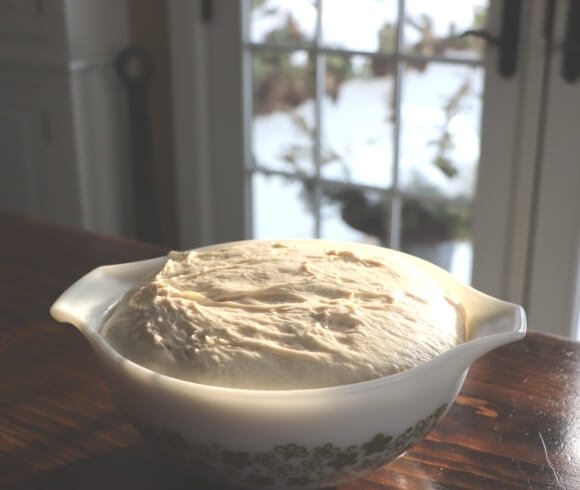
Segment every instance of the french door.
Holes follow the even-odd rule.
[[[546,10],[553,1],[521,2],[515,69],[507,75],[498,69],[502,50],[478,37],[459,37],[461,31],[483,29],[498,38],[507,15],[502,1],[421,2],[414,0],[351,2],[328,0],[231,2],[171,0],[171,22],[181,244],[185,247],[250,237],[317,237],[365,241],[402,249],[435,262],[486,292],[527,305],[531,328],[568,335],[574,333],[578,252],[575,186],[580,182],[580,170],[573,169],[574,153],[562,150],[563,142],[572,150],[578,143],[562,129],[579,117],[572,101],[575,85],[558,86],[560,54],[546,55],[566,28],[567,6],[558,2],[552,38],[546,37]]]

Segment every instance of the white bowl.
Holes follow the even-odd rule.
[[[184,381],[156,373],[123,357],[110,346],[99,333],[104,320],[124,294],[135,287],[144,277],[162,268],[166,257],[124,264],[100,267],[84,276],[63,293],[51,308],[51,314],[57,320],[74,324],[86,337],[106,370],[113,393],[120,406],[147,440],[152,440],[183,465],[208,478],[228,484],[253,488],[314,488],[334,485],[370,472],[397,457],[425,436],[451,405],[461,387],[471,363],[490,350],[523,337],[526,330],[525,314],[522,307],[490,297],[463,284],[441,269],[417,258],[402,254],[425,270],[454,297],[462,302],[466,311],[467,341],[419,366],[401,373],[373,380],[335,387],[283,391],[236,389],[210,386]]]

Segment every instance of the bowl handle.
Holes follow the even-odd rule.
[[[485,296],[482,292],[478,294],[483,303],[480,307],[480,313],[469,318],[467,327],[470,340],[461,346],[471,363],[488,352],[498,347],[520,340],[525,336],[527,328],[526,314],[521,306]]]
[[[83,276],[62,293],[52,306],[50,310],[51,316],[58,321],[73,324],[85,335],[91,335],[102,322],[104,318],[122,297],[148,275],[158,271],[166,260],[166,256],[158,258],[124,264],[104,266],[95,269]]]

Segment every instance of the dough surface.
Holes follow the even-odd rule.
[[[253,240],[202,250],[170,253],[163,269],[123,299],[103,326],[102,334],[114,348],[126,357],[157,372],[195,382],[218,386],[259,389],[293,389],[322,387],[354,383],[400,372],[421,364],[465,341],[464,309],[420,268],[410,263],[401,255],[388,249],[366,245],[310,240],[263,241]]]

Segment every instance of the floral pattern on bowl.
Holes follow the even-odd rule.
[[[293,443],[279,444],[267,451],[254,453],[227,448],[218,443],[204,444],[189,442],[176,432],[157,429],[147,423],[133,422],[146,440],[161,448],[169,455],[187,468],[206,477],[218,476],[221,481],[225,479],[233,484],[255,488],[284,487],[303,487],[322,482],[330,486],[349,477],[353,477],[376,469],[399,456],[428,433],[447,409],[447,404],[443,404],[432,413],[398,435],[379,433],[361,444],[342,447],[330,442],[312,448]]]

